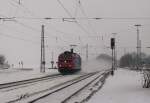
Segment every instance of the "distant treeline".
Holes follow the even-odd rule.
[[[140,66],[150,67],[150,56],[149,56],[144,53],[142,53],[138,56],[138,60],[137,57],[137,53],[133,52],[134,53],[129,53],[124,55],[120,58],[120,62],[119,63],[120,67],[135,67],[137,65],[137,61],[138,62]]]

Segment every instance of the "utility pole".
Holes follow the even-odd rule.
[[[20,67],[20,60],[19,62],[19,69]]]
[[[88,62],[88,43],[86,46],[86,59]]]
[[[19,5],[21,4],[21,0],[18,1]]]
[[[137,28],[137,57],[136,64],[138,70],[139,68],[139,57],[140,49],[140,45],[139,32],[139,27],[142,25],[140,24],[135,24],[137,25],[133,25]]]
[[[122,48],[124,49],[124,55],[127,53],[126,48],[127,47]]]
[[[52,58],[51,63],[52,67],[51,67],[53,70],[54,66],[54,59],[53,61],[54,52],[52,52]]]
[[[23,69],[23,61],[20,62],[20,63]]]
[[[44,37],[45,39],[44,34],[44,25],[42,25],[41,39],[41,61],[40,68],[40,72],[45,72],[45,50]]]
[[[102,47],[102,51],[105,52],[105,51],[104,38],[102,34],[101,39]]]
[[[142,50],[141,44],[141,40],[139,40],[139,65],[141,69],[142,65],[142,53],[141,50],[142,52],[141,48]]]

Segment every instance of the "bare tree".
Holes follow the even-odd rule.
[[[1,65],[5,64],[5,61],[6,59],[4,55],[0,55],[0,63]]]

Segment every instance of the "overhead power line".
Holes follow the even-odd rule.
[[[16,27],[4,24],[2,24],[0,28],[7,30],[9,29],[11,31],[16,32],[16,34],[21,35],[19,36],[23,35],[21,36],[26,35],[31,38],[31,37],[34,38],[39,38],[39,34],[38,36],[36,32],[36,34],[34,33],[27,33],[22,30],[16,29]]]
[[[24,8],[24,11],[28,13],[30,15],[34,17],[37,16],[35,14],[26,7],[20,2],[20,0],[19,1],[19,2],[14,0],[10,0],[14,2],[13,3],[17,4],[15,5],[11,3],[13,6],[19,7],[23,10]]]
[[[86,18],[88,18],[88,17],[81,2],[80,0],[77,2],[79,3],[79,7],[81,11],[85,17]],[[88,24],[90,28],[93,32],[95,34],[97,34],[89,20],[90,19],[87,19]]]
[[[40,32],[40,30],[28,25],[17,20],[14,22],[26,28],[36,32]],[[56,35],[54,35],[51,33],[50,33],[46,30],[45,29],[45,34],[50,34],[51,38],[52,36],[54,40],[56,37]],[[68,44],[68,42],[64,40],[60,38],[58,38],[62,40],[60,41],[62,41],[66,43],[67,42]]]
[[[64,6],[60,0],[57,0],[58,2],[62,7],[69,16],[72,17],[72,15]]]
[[[87,34],[91,34],[80,24],[79,23],[75,18],[75,23],[76,23],[78,27],[81,27],[79,28]],[[61,2],[60,0],[57,0],[62,7],[70,17],[70,18],[74,19],[74,18],[71,13],[67,10]]]
[[[14,22],[24,27],[36,32],[40,32],[40,30],[32,27],[28,25],[17,20]]]
[[[12,39],[22,40],[21,41],[29,42],[33,44],[40,44],[40,42],[38,42],[26,39],[14,36],[4,33],[0,32],[0,36],[4,36]]]
[[[35,19],[40,20],[63,20],[61,21],[68,20],[72,20],[73,22],[73,19],[75,23],[77,19],[78,20],[150,20],[150,17],[132,17],[134,18],[130,17],[129,18],[119,17],[23,17],[15,16],[13,17],[8,17],[11,19],[18,19],[33,20],[37,20]]]

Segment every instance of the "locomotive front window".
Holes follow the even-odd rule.
[[[73,61],[69,59],[66,60],[65,58],[64,62],[67,63],[69,63]]]
[[[66,62],[64,63],[68,62],[72,62],[72,59],[61,59],[58,61],[62,62]]]
[[[72,62],[72,60],[67,60],[67,62]]]

